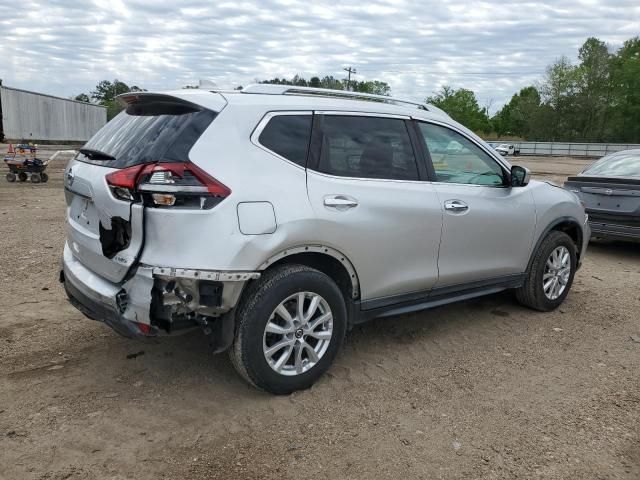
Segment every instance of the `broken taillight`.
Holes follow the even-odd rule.
[[[107,174],[106,179],[112,193],[116,198],[129,201],[142,198],[148,206],[165,207],[178,207],[208,209],[213,207],[230,194],[231,190],[223,184],[195,165],[189,162],[177,162],[173,163],[159,163],[138,165]]]
[[[145,335],[149,335],[149,334],[151,330],[151,326],[148,324],[137,322],[133,322],[137,327],[142,334]]]

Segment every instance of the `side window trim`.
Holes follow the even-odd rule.
[[[322,142],[323,129],[324,115],[320,114],[316,111],[313,115],[311,135],[310,145],[308,151],[306,168],[315,172],[318,172]]]
[[[307,169],[311,170],[315,173],[332,177],[367,181],[418,182],[431,182],[422,159],[422,153],[412,125],[412,120],[410,116],[371,112],[347,111],[331,111],[315,110],[313,114],[312,129],[311,138],[307,160]],[[407,180],[387,178],[375,178],[339,176],[319,171],[320,156],[322,143],[324,119],[330,116],[356,116],[393,119],[402,120],[406,129],[411,145],[412,151],[418,174],[418,179],[414,180]]]
[[[309,155],[310,147],[313,136],[314,112],[310,110],[287,110],[283,111],[270,111],[265,114],[255,127],[250,136],[250,141],[253,145],[286,162],[301,169],[306,170],[309,162]],[[304,166],[286,158],[265,146],[260,143],[259,138],[261,134],[272,118],[279,116],[303,116],[308,114],[312,119],[312,129],[307,150],[307,156]]]
[[[426,143],[423,136],[419,130],[417,122],[413,120],[407,120],[406,124],[414,150],[417,163],[420,175],[423,181],[433,182],[437,181],[437,179]]]
[[[460,130],[451,125],[442,122],[420,119],[414,117],[412,120],[415,132],[421,146],[424,151],[424,160],[426,163],[426,167],[432,182],[453,185],[462,185],[482,187],[501,188],[508,187],[507,182],[508,176],[510,172],[508,167],[490,151]],[[505,183],[502,185],[487,185],[447,182],[440,182],[437,177],[431,156],[425,140],[419,129],[419,123],[431,124],[448,129],[460,135],[465,139],[477,147],[482,151],[500,167],[503,172]]]

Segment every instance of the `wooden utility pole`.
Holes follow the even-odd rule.
[[[350,85],[351,74],[353,73],[354,75],[357,73],[355,68],[353,68],[350,66],[346,68],[343,68],[343,70],[348,72],[347,89],[347,90],[351,90]]]

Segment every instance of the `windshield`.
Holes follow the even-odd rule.
[[[498,148],[508,149],[509,147],[509,145],[505,144],[500,144]]]
[[[631,150],[627,151],[619,152],[604,157],[585,169],[582,173],[585,175],[596,176],[638,177],[640,177],[640,150]]]

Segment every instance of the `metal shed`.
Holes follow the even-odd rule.
[[[5,139],[17,141],[72,141],[85,142],[107,123],[107,111],[106,107],[24,90],[2,86],[0,80],[0,133],[4,135]]]

